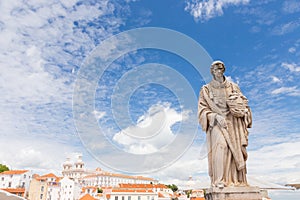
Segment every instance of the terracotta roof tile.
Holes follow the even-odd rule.
[[[118,185],[120,186],[118,187],[123,188],[155,188],[168,189],[166,188],[168,187],[163,184],[133,184],[127,183],[125,184],[123,183]]]
[[[158,196],[158,197],[162,198],[166,197],[161,193],[159,191]]]
[[[22,174],[23,174],[29,171],[30,170],[8,170],[10,171],[5,171],[1,173],[0,174],[3,175],[3,174],[7,175]]]
[[[155,193],[151,190],[141,189],[112,189],[112,192],[116,192],[129,193]]]
[[[88,189],[92,189],[92,192],[96,192],[97,191],[97,187],[93,186],[85,186],[87,187],[82,187],[82,192],[84,192]]]
[[[194,200],[205,200],[205,198],[203,197],[192,197],[189,199]]]
[[[2,188],[0,189],[10,193],[24,193],[25,192],[25,188]]]
[[[48,174],[43,175],[40,177],[51,178],[57,178],[57,176],[56,175],[52,173],[48,173]]]
[[[88,194],[85,194],[84,196],[79,199],[80,200],[95,200],[97,199]]]

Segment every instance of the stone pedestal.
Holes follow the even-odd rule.
[[[262,196],[258,187],[225,187],[222,189],[215,187],[211,188],[209,188],[206,192],[206,200],[262,200]]]

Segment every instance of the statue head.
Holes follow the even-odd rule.
[[[216,61],[215,61],[211,64],[210,71],[214,78],[219,75],[223,77],[223,75],[225,71],[225,66],[223,62],[218,60]]]

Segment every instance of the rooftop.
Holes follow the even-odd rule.
[[[0,174],[1,175],[12,175],[23,174],[29,171],[30,170],[8,170],[10,171],[5,171],[1,173]]]

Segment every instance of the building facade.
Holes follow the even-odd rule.
[[[8,170],[10,171],[5,171],[1,173],[0,174],[0,189],[4,190],[17,195],[20,196],[26,197],[28,194],[29,186],[32,176],[32,172],[28,170]]]
[[[85,168],[85,164],[82,160],[82,156],[80,155],[79,155],[77,160],[73,163],[71,162],[69,157],[63,164],[62,176],[70,178],[84,186],[110,187],[116,187],[120,184],[122,183],[141,184],[156,184],[159,182],[158,181],[152,178],[145,177],[141,176],[131,176],[127,175],[108,172],[104,171],[99,168],[98,168],[94,170],[89,170]]]

